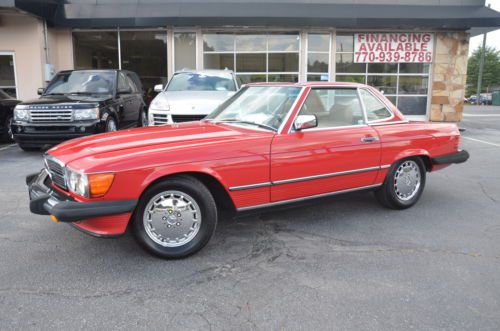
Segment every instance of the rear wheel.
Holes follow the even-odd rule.
[[[423,161],[419,158],[412,158],[401,160],[392,165],[383,185],[375,193],[377,200],[385,206],[392,209],[405,209],[414,205],[419,199],[424,189],[426,177],[426,169]]]
[[[143,108],[140,112],[139,120],[138,125],[138,127],[147,127],[148,125],[148,119],[146,111]]]
[[[215,231],[217,220],[217,210],[215,202],[211,193],[202,183],[189,176],[180,176],[166,179],[154,185],[145,192],[141,198],[133,217],[132,230],[137,241],[149,252],[162,258],[171,259],[182,258],[195,253],[205,246]]]

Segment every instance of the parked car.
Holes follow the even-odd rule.
[[[20,101],[12,97],[0,88],[0,141],[9,142],[13,141],[13,137],[11,129],[11,126],[13,118],[13,109]]]
[[[20,103],[15,107],[12,128],[14,139],[23,150],[31,150],[53,145],[68,139],[121,129],[139,126],[147,126],[147,109],[143,99],[141,83],[137,75],[133,72],[122,70],[72,70],[59,72],[51,81],[45,89],[39,89],[40,98]]]
[[[225,209],[240,212],[300,202],[305,200],[361,190],[374,190],[378,200],[388,208],[401,209],[411,207],[419,200],[426,182],[426,172],[439,170],[453,163],[465,162],[469,156],[467,152],[459,149],[460,134],[456,124],[408,121],[377,89],[363,85],[349,83],[303,83],[299,84],[265,84],[247,85],[202,121],[175,124],[111,133],[63,143],[48,151],[45,157],[46,167],[39,173],[28,176],[31,212],[50,216],[54,221],[68,223],[85,232],[99,236],[119,236],[129,227],[140,244],[150,252],[164,258],[180,258],[194,253],[206,245],[214,232],[220,210]]]
[[[231,70],[204,70],[202,71],[182,71],[174,73],[173,77],[166,86],[160,85],[155,85],[155,91],[159,93],[150,104],[149,111],[149,125],[159,125],[182,122],[200,120],[210,113],[218,106],[237,91],[242,84]]]

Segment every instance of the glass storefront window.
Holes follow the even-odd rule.
[[[89,32],[73,32],[74,60],[74,65],[75,69],[119,69],[118,56],[118,35],[117,31],[91,31]]]
[[[147,100],[153,99],[155,93],[153,89],[155,84],[166,84],[168,80],[167,45],[167,36],[166,31],[120,31],[121,57],[121,68],[132,71],[138,74],[141,80],[145,94]]]
[[[14,58],[12,54],[0,53],[0,92],[1,96],[5,97],[5,93],[6,94],[13,98],[16,98],[16,86],[15,77]]]
[[[373,86],[383,92],[386,97],[402,111],[406,115],[426,115],[430,64],[424,63],[354,63],[354,33],[346,34],[341,33],[336,36],[336,81],[340,81],[364,83]]]
[[[174,33],[174,70],[176,71],[184,69],[196,69],[196,34],[190,32],[186,33],[182,32],[183,33]]]
[[[295,81],[299,71],[299,57],[300,39],[298,33],[275,34],[261,33],[238,33],[234,34],[220,33],[206,33],[203,35],[204,47],[203,57],[204,59],[203,67],[206,69],[226,69],[234,70],[243,83],[274,81],[278,81],[281,79],[288,81]]]
[[[308,33],[307,38],[307,81],[329,81],[330,59],[331,56],[330,51],[330,41],[331,35],[328,33]]]

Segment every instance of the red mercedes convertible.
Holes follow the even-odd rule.
[[[385,206],[395,209],[409,208],[418,201],[424,189],[427,172],[439,170],[453,163],[464,163],[470,155],[459,148],[460,134],[455,124],[408,121],[378,90],[365,85],[342,83],[304,83],[300,84],[254,84],[246,86],[201,121],[134,129],[71,140],[49,150],[45,156],[45,167],[41,172],[27,177],[30,196],[30,210],[36,214],[49,215],[56,222],[68,223],[89,234],[108,237],[119,236],[129,227],[140,244],[150,252],[164,258],[181,258],[196,252],[205,246],[214,233],[219,212],[224,209],[243,211],[286,204],[359,190],[373,190],[377,199]]]

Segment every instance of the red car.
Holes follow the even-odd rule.
[[[56,222],[66,222],[87,233],[98,236],[120,236],[130,227],[139,243],[151,253],[164,258],[179,258],[192,254],[204,247],[214,233],[219,211],[225,209],[244,211],[302,201],[308,199],[367,189],[372,190],[383,205],[395,209],[408,208],[417,202],[423,191],[427,172],[439,170],[453,163],[465,162],[469,156],[467,152],[459,150],[460,134],[456,124],[418,122],[408,121],[378,90],[365,85],[341,83],[304,83],[300,84],[255,84],[246,86],[203,120],[157,127],[140,128],[72,140],[52,148],[45,156],[45,168],[39,173],[27,177],[30,195],[30,208],[33,213],[48,215]]]

